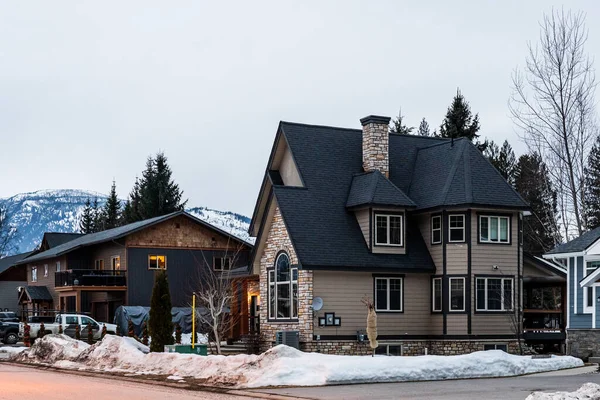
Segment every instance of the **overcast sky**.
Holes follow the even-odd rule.
[[[512,70],[525,60],[527,41],[537,40],[541,15],[562,3],[545,1],[419,1],[324,1],[156,2],[146,1],[0,1],[0,197],[42,189],[76,188],[107,193],[114,177],[120,197],[126,197],[147,156],[163,149],[168,157],[176,179],[191,204],[251,214],[279,120],[360,128],[359,119],[369,114],[396,116],[400,105],[409,125],[417,125],[423,116],[437,129],[458,86],[480,117],[482,136],[500,142],[507,138],[520,154],[526,149],[519,142],[507,109]],[[569,8],[586,11],[590,36],[586,50],[594,57],[600,49],[600,5],[593,1],[569,2]]]

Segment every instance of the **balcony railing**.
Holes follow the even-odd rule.
[[[124,270],[112,271],[114,270],[95,270],[77,269],[58,272],[55,273],[55,287],[74,286],[126,286],[126,278]]]
[[[527,340],[541,340],[564,339],[565,333],[564,329],[563,312],[562,310],[543,310],[527,309],[523,311],[523,320],[524,338]]]

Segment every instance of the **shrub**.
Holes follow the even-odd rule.
[[[81,338],[81,329],[79,324],[78,324],[76,325],[75,326],[75,339],[80,340]]]
[[[88,323],[87,328],[87,340],[88,344],[92,345],[93,343],[93,332],[91,323]]]
[[[148,346],[149,339],[148,336],[148,330],[146,322],[144,322],[142,328],[142,343],[147,346]]]

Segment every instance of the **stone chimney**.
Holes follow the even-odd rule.
[[[360,120],[363,129],[362,142],[362,148],[363,168],[365,172],[379,170],[384,176],[389,177],[389,127],[390,117],[370,115]]]

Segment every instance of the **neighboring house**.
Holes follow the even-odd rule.
[[[154,282],[155,272],[162,269],[167,270],[173,307],[188,306],[191,302],[191,293],[198,288],[203,267],[221,270],[247,266],[252,246],[244,241],[200,220],[185,212],[181,211],[96,233],[79,236],[66,242],[31,255],[17,263],[26,267],[27,282],[20,299],[24,313],[50,313],[54,310],[90,314],[99,321],[112,321],[116,308],[122,305],[149,306]],[[45,242],[53,240],[45,235]]]
[[[252,260],[253,272],[260,276],[260,327],[264,348],[273,345],[278,331],[298,331],[301,349],[342,354],[365,354],[371,351],[367,343],[361,343],[366,327],[367,310],[360,300],[366,296],[374,301],[378,317],[378,352],[389,354],[455,354],[494,348],[516,350],[515,331],[510,322],[521,308],[523,266],[521,236],[522,212],[529,207],[468,139],[446,139],[388,133],[389,117],[369,116],[361,120],[362,130],[280,122],[250,226],[251,235],[257,237]],[[313,302],[320,300],[323,308],[313,310]]]
[[[16,263],[32,253],[29,252],[7,257],[0,258],[0,310],[18,312],[18,289],[27,284],[26,273],[24,269],[16,267]]]
[[[567,243],[558,246],[542,257],[562,264],[567,269],[566,321],[567,341],[567,353],[585,359],[590,356],[600,356],[600,289],[600,280],[600,228],[596,228]]]

